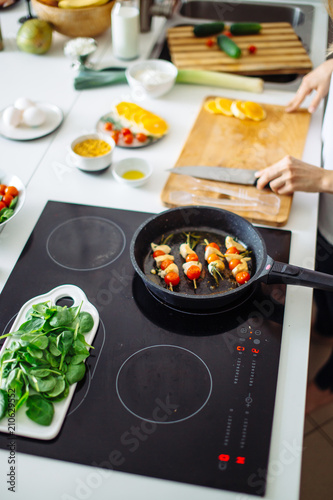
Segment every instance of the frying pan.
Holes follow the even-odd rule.
[[[171,209],[151,217],[138,228],[132,238],[130,249],[130,254],[132,265],[149,290],[165,303],[177,308],[193,311],[202,311],[217,310],[251,292],[261,281],[268,284],[279,283],[317,288],[328,291],[333,291],[333,276],[273,260],[267,253],[265,242],[255,227],[245,219],[231,212],[218,208],[199,206],[190,206]],[[229,235],[244,244],[251,253],[251,279],[246,283],[236,288],[223,291],[216,290],[210,293],[208,288],[204,294],[195,291],[192,284],[187,283],[187,289],[180,289],[172,291],[165,287],[163,279],[154,277],[150,273],[153,263],[151,248],[151,242],[159,243],[164,236],[172,233],[176,234],[183,232],[201,232],[220,236],[220,241],[224,241],[224,236]],[[181,283],[190,281],[182,278],[182,271],[180,267]],[[176,247],[171,253],[176,257]],[[200,260],[205,268],[204,260]]]

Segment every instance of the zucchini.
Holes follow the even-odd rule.
[[[262,27],[259,23],[255,23],[243,22],[241,23],[235,23],[231,24],[230,29],[231,34],[234,35],[248,35],[255,34],[259,33],[262,28]]]
[[[239,58],[241,55],[241,50],[234,41],[227,36],[222,34],[217,37],[217,43],[220,49],[226,53],[229,57],[235,58]]]
[[[193,30],[194,35],[197,37],[205,37],[214,35],[219,33],[223,31],[225,26],[223,22],[211,22],[213,23],[208,23],[196,25]]]

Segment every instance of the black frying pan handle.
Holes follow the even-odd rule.
[[[333,276],[328,274],[322,273],[304,268],[268,259],[266,268],[267,272],[266,281],[269,284],[280,283],[310,287],[333,292]]]

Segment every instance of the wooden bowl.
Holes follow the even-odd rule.
[[[84,8],[66,9],[48,5],[37,0],[32,0],[32,4],[34,11],[39,19],[49,22],[54,30],[69,37],[95,37],[101,34],[109,28],[111,24],[111,12],[114,2],[113,0],[103,5]]]

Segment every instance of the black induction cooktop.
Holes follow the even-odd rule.
[[[223,311],[212,314],[190,314],[169,308],[150,294],[134,271],[130,261],[129,247],[133,232],[152,214],[48,201],[0,297],[0,332],[8,331],[20,307],[29,299],[62,284],[69,283],[79,286],[99,311],[100,323],[92,353],[87,362],[88,371],[85,379],[79,383],[59,436],[49,441],[14,436],[18,452],[186,483],[264,496],[273,417],[284,309],[285,285],[260,285],[242,303]],[[289,231],[260,228],[270,255],[277,260],[288,262],[291,235]],[[0,433],[0,448],[6,448],[9,436]]]

